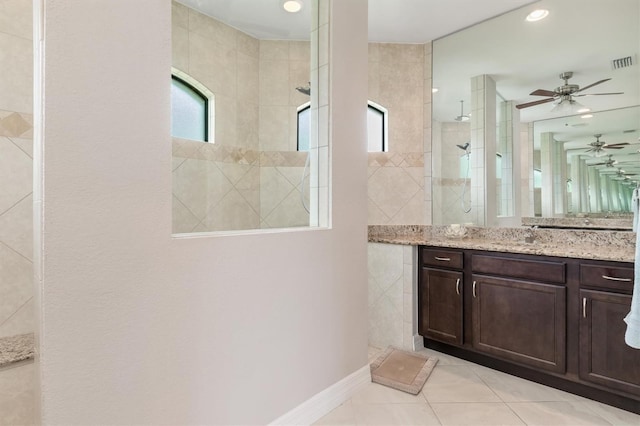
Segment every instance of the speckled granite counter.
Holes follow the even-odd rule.
[[[33,333],[0,338],[0,368],[8,365],[17,362],[33,358],[34,354],[34,338]]]
[[[625,231],[563,230],[558,229],[504,228],[492,228],[456,226],[397,226],[375,225],[369,227],[369,242],[411,245],[429,245],[443,247],[517,253],[586,259],[634,262],[636,233]]]

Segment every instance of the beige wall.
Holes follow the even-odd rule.
[[[153,0],[49,0],[42,3],[45,33],[44,84],[39,86],[44,109],[36,151],[46,153],[35,173],[44,179],[34,201],[46,233],[37,232],[38,265],[39,355],[43,424],[266,424],[355,372],[367,371],[366,148],[366,84],[352,76],[366,73],[367,19],[366,0],[332,1],[331,56],[332,225],[330,229],[228,236],[171,237],[171,141],[169,135],[170,4]],[[351,395],[347,394],[333,401],[338,404]],[[122,104],[127,104],[129,114],[122,114]]]
[[[368,203],[369,215],[369,224],[425,224],[430,221],[430,190],[425,191],[425,182],[430,173],[430,135],[431,121],[430,117],[431,91],[431,43],[423,44],[390,44],[370,43],[369,48],[369,99],[388,109],[388,153],[369,153]],[[428,155],[428,168],[425,168],[425,154]]]
[[[0,118],[0,337],[32,332],[34,328],[33,309],[33,246],[32,241],[33,229],[32,218],[33,98],[32,89],[33,85],[32,8],[30,0],[2,2],[0,17]]]
[[[173,139],[173,232],[180,233],[303,226],[309,225],[309,214],[303,209],[301,180],[307,153],[297,153],[297,108],[309,101],[309,97],[296,91],[295,87],[306,85],[309,81],[310,55],[309,42],[260,40],[173,1],[172,6],[172,36],[173,66],[204,84],[215,95],[215,133],[209,144]],[[307,178],[304,192],[308,205],[309,183]]]

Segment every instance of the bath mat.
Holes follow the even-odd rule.
[[[415,395],[419,393],[427,380],[438,361],[436,357],[430,357],[422,353],[404,351],[394,347],[388,347],[385,351],[376,358],[370,365],[372,381],[383,385]]]

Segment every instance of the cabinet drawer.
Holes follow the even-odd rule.
[[[423,266],[433,266],[450,268],[461,269],[463,268],[463,253],[460,251],[448,250],[436,248],[422,248],[422,262]]]
[[[566,264],[563,262],[517,259],[506,257],[479,255],[472,255],[472,269],[474,273],[494,275],[560,284],[566,283]]]
[[[632,267],[616,266],[606,266],[595,264],[580,264],[580,282],[581,286],[586,286],[617,290],[627,291],[631,292],[633,287],[634,270]]]

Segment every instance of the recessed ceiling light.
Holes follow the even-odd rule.
[[[577,109],[577,113],[584,113],[592,111],[588,108],[583,108],[578,110]]]
[[[586,115],[582,115],[581,118],[584,119],[591,118],[594,116],[591,114],[584,114]]]
[[[531,12],[525,19],[529,22],[533,22],[541,20],[545,18],[549,15],[549,11],[545,9],[539,9]]]
[[[301,0],[286,0],[282,3],[282,8],[283,6],[284,10],[290,13],[295,13],[299,12],[302,8],[303,4]]]
[[[440,90],[438,88],[434,87],[432,89],[432,93],[436,93]]]

